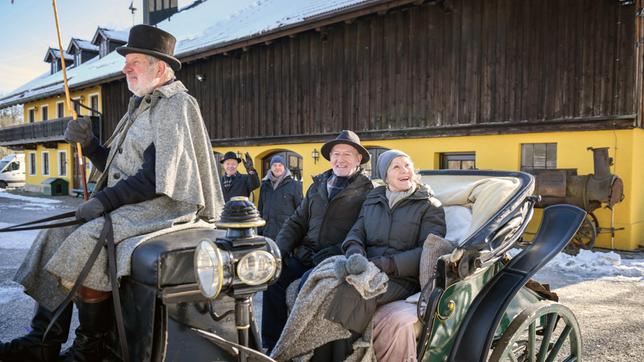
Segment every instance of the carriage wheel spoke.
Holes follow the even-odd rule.
[[[538,362],[544,362],[546,357],[546,353],[548,349],[550,342],[551,337],[556,323],[557,315],[556,313],[552,313],[547,315],[546,325],[544,326],[545,332],[542,339],[538,357]]]
[[[536,320],[529,325],[528,347],[528,361],[531,362],[535,362],[535,358],[536,358],[535,354],[536,340]]]
[[[577,356],[572,356],[568,357],[568,358],[563,361],[565,362],[577,362]]]
[[[549,354],[547,360],[546,358],[546,362],[553,362],[559,352],[563,344],[568,337],[572,329],[572,327],[568,325],[567,325],[562,332],[552,349]]]
[[[516,356],[515,355],[514,351],[510,350],[508,356],[510,360],[514,362],[518,362],[518,360]]]

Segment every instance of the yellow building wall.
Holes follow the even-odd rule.
[[[632,180],[630,191],[630,195],[625,196],[630,199],[630,206],[631,220],[630,237],[634,245],[644,246],[644,188],[642,185],[644,181],[644,130],[640,129],[634,129],[633,134],[632,172],[631,178]]]
[[[29,109],[34,108],[35,110],[35,122],[42,121],[42,106],[48,106],[48,119],[53,119],[58,118],[57,111],[57,103],[65,101],[64,93],[60,95],[35,101],[25,103],[23,107],[23,118],[25,123],[29,123]],[[99,111],[102,111],[102,99],[99,86],[87,88],[80,90],[71,91],[70,95],[71,99],[76,99],[80,98],[82,104],[89,107],[90,105],[90,98],[93,94],[98,96]],[[65,105],[63,117],[70,117],[71,113]],[[90,111],[81,107],[80,115],[90,115]]]
[[[69,190],[71,191],[73,183],[73,169],[72,150],[71,145],[65,142],[58,142],[55,148],[46,148],[39,144],[35,150],[25,150],[26,170],[26,187],[35,191],[46,178],[60,178],[66,180],[69,184]],[[29,124],[29,109],[35,108],[35,122],[43,122],[42,111],[43,106],[48,106],[48,120],[50,120],[58,118],[57,109],[57,103],[65,101],[64,95],[60,95],[32,102],[25,103],[23,107],[24,117],[24,122]],[[100,91],[100,87],[96,86],[77,91],[72,91],[70,95],[72,99],[80,98],[82,105],[90,106],[90,97],[94,95],[98,95],[98,110],[102,112],[102,99]],[[67,160],[67,171],[65,176],[60,175],[58,164],[58,157],[59,151],[65,151]],[[43,157],[44,152],[49,152],[49,162],[50,166],[49,175],[44,175],[42,167]],[[30,175],[30,166],[31,160],[29,154],[33,152],[36,154],[36,174]],[[90,111],[81,107],[79,116],[90,115]],[[63,117],[71,117],[71,113],[65,105]]]
[[[29,150],[25,151],[26,169],[26,183],[30,185],[40,185],[45,180],[49,178],[58,178],[65,179],[69,184],[71,190],[72,180],[72,165],[73,165],[71,145],[64,143],[58,143],[57,148],[46,148],[39,144],[35,150]],[[66,176],[61,176],[61,171],[59,165],[58,156],[61,151],[64,151],[66,155],[66,165],[64,175]],[[49,153],[49,175],[43,175],[43,153]],[[36,175],[30,175],[31,165],[31,159],[29,155],[31,153],[36,153]]]
[[[587,147],[609,147],[609,155],[615,159],[611,171],[623,179],[625,190],[625,200],[614,207],[614,228],[625,228],[615,232],[615,239],[611,241],[610,233],[599,233],[595,246],[599,247],[632,250],[644,244],[644,196],[640,184],[644,177],[644,171],[641,166],[641,159],[644,155],[644,130],[563,132],[429,138],[373,140],[363,142],[364,146],[381,147],[402,150],[410,155],[417,169],[424,170],[439,169],[440,152],[475,152],[477,169],[519,170],[521,162],[521,143],[557,143],[557,168],[577,168],[579,175],[589,174],[593,172],[593,161],[592,152],[586,150]],[[328,169],[330,165],[321,155],[316,164],[311,155],[314,148],[319,152],[323,143],[308,143],[306,144],[280,144],[265,146],[231,147],[213,148],[216,152],[224,153],[230,151],[250,153],[261,177],[261,163],[263,158],[276,152],[287,150],[297,153],[303,157],[303,176],[304,192],[312,182],[311,177]],[[611,211],[603,208],[594,211],[601,227],[608,228],[611,224]],[[540,221],[541,210],[537,210],[529,231],[535,232]]]

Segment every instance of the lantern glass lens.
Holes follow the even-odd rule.
[[[267,282],[272,278],[276,270],[276,261],[272,254],[263,250],[257,250],[246,255],[240,260],[237,266],[237,275],[242,282],[248,285],[259,285]]]

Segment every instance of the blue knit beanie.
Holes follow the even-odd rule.
[[[284,158],[280,155],[276,155],[272,157],[270,161],[270,166],[271,166],[275,163],[280,163],[284,166],[286,166],[286,163]]]
[[[381,154],[378,159],[378,165],[379,175],[382,180],[386,180],[386,173],[393,159],[402,156],[410,157],[402,151],[393,149],[395,150],[389,150]]]

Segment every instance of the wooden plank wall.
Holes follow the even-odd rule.
[[[112,135],[117,124],[127,110],[127,108],[131,94],[128,89],[125,79],[121,79],[102,86],[101,94],[102,98],[101,104],[103,105],[102,114],[103,125],[101,136],[103,142]]]
[[[639,127],[644,127],[644,0],[636,0],[635,10],[638,12],[638,16],[635,21],[636,56],[634,70],[634,74],[636,81],[634,95],[634,101],[635,109],[638,110],[638,118],[637,122]]]
[[[638,114],[635,86],[635,6],[621,6],[614,0],[450,0],[444,7],[424,4],[366,16],[352,21],[279,39],[271,43],[187,64],[177,75],[199,101],[212,138],[218,140],[251,140],[255,143],[271,142],[271,137],[320,135],[337,133],[341,129],[391,134],[401,130],[420,130],[505,123],[520,125],[551,120],[566,123]],[[122,84],[103,94],[107,104],[123,107]],[[106,112],[107,121],[112,122],[123,112]],[[205,76],[203,83],[196,80],[197,73]]]

